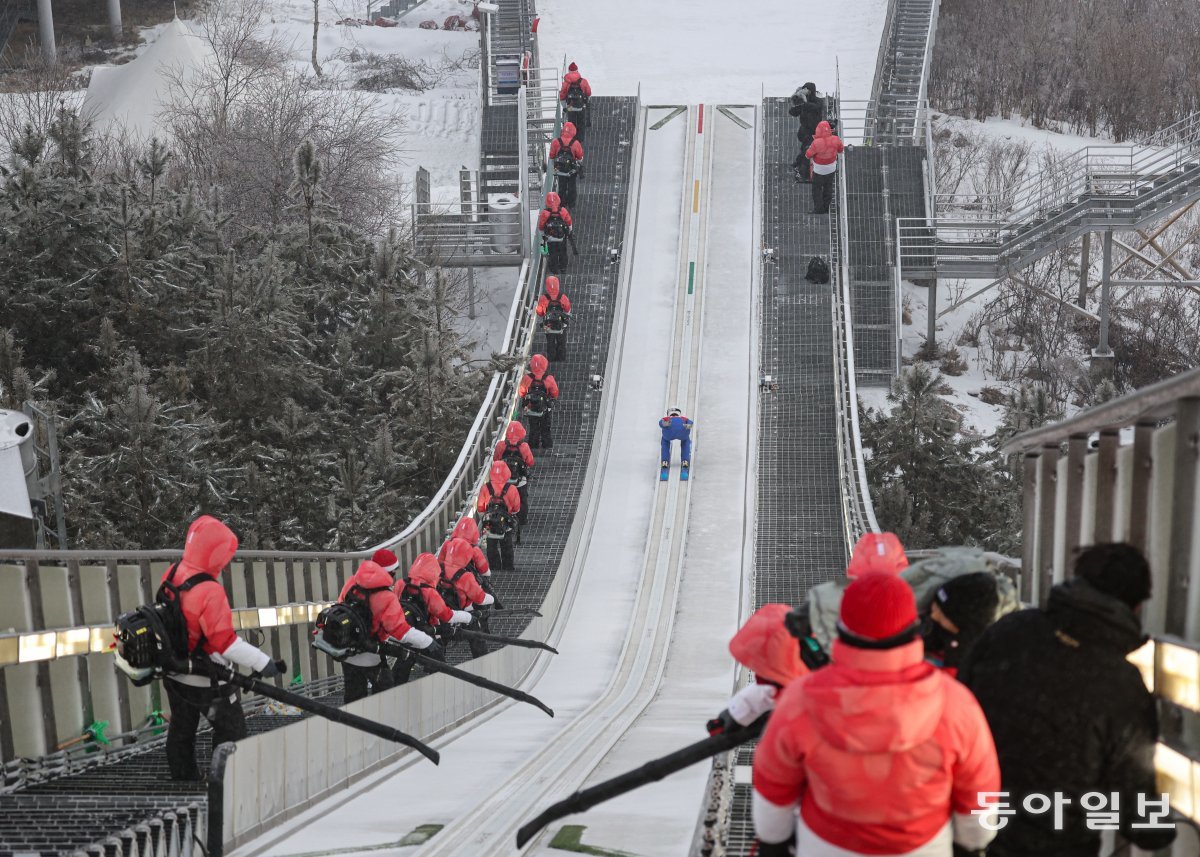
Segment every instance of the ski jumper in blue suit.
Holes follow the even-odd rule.
[[[667,416],[658,421],[662,431],[661,446],[661,461],[671,461],[673,441],[677,440],[681,441],[681,457],[682,461],[690,462],[691,454],[691,430],[694,423],[685,416],[680,415],[676,416]]]

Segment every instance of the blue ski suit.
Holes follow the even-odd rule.
[[[691,430],[694,423],[685,416],[668,416],[660,419],[659,424],[662,431],[661,446],[661,461],[670,461],[673,441],[677,440],[681,441],[681,460],[690,462],[691,454]]]

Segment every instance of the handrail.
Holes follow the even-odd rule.
[[[889,0],[878,49],[875,70],[867,110],[867,117],[875,115],[873,109],[879,102],[882,91],[887,50],[892,41],[890,37],[894,24],[898,6],[897,0]],[[864,139],[873,139],[875,130],[873,126],[864,122]],[[868,118],[868,122],[874,121]]]
[[[838,411],[839,480],[849,549],[863,533],[879,531],[867,480],[859,420],[850,284],[848,241],[848,206],[844,155],[840,155],[838,170],[842,178],[837,184],[837,251],[836,284],[833,292],[835,360],[835,395]],[[834,221],[831,217],[831,232]]]
[[[1137,423],[1155,423],[1168,418],[1178,400],[1186,398],[1200,398],[1200,369],[1194,369],[1085,410],[1065,420],[1019,434],[1000,449],[1004,455],[1026,452],[1066,441],[1072,437],[1086,436],[1098,432],[1108,432]]]

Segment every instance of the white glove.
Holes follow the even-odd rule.
[[[495,600],[494,596],[489,593],[485,593],[484,599],[480,602],[481,606],[489,606],[494,604]]]
[[[420,650],[428,648],[434,641],[431,636],[417,628],[412,628],[401,638],[400,642],[412,648]]]
[[[491,573],[490,568],[489,570],[483,573],[482,576],[486,577],[490,577]]]
[[[237,637],[221,655],[228,660],[255,672],[263,671],[271,662],[271,658],[259,649],[241,638]]]
[[[726,708],[737,723],[743,726],[748,726],[765,713],[772,710],[775,706],[775,698],[777,690],[774,686],[756,683],[747,686],[732,697]]]
[[[450,622],[451,625],[462,625],[469,624],[472,620],[471,614],[463,610],[454,610]]]

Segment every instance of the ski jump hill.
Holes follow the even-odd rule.
[[[567,359],[551,367],[564,394],[555,414],[554,454],[540,456],[530,487],[531,513],[511,572],[496,573],[495,587],[510,613],[494,613],[493,632],[549,641],[560,655],[503,645],[471,660],[459,645],[450,654],[462,669],[538,696],[555,709],[554,718],[438,673],[344,706],[345,710],[409,732],[441,751],[436,768],[414,752],[252,696],[246,702],[251,733],[203,785],[169,782],[161,749],[165,698],[156,685],[135,689],[116,674],[108,648],[115,616],[152,598],[157,578],[178,552],[0,552],[0,586],[25,596],[0,602],[0,669],[0,849],[37,854],[160,855],[221,854],[319,855],[385,851],[434,855],[549,853],[560,848],[602,854],[749,853],[749,747],[604,804],[572,826],[554,825],[517,850],[515,831],[544,805],[699,738],[741,680],[725,646],[743,618],[764,602],[800,603],[810,586],[842,574],[852,542],[876,525],[867,492],[856,405],[858,384],[887,384],[899,367],[898,218],[934,218],[924,91],[937,11],[934,0],[892,0],[869,24],[881,36],[878,53],[859,63],[865,99],[829,92],[825,108],[848,144],[830,213],[813,214],[808,185],[794,180],[795,130],[785,96],[720,102],[597,95],[586,137],[587,173],[574,208],[578,252],[563,280],[575,308]],[[435,552],[462,515],[470,514],[495,444],[516,412],[520,370],[496,373],[453,470],[426,509],[397,535],[358,553],[239,552],[223,578],[239,629],[292,667],[276,684],[338,706],[342,684],[335,662],[307,645],[315,617],[375,547],[394,549],[406,569],[419,552]],[[544,149],[562,121],[553,95],[560,71],[539,69],[532,0],[500,0],[485,38],[485,169],[529,195],[549,190]],[[545,348],[532,311],[545,271],[529,243],[522,251],[504,352],[523,359]],[[692,479],[658,479],[657,420],[674,406],[695,420]],[[517,97],[491,100],[506,58],[528,51],[533,60]],[[811,258],[825,257],[833,276],[827,284],[804,279]],[[922,258],[934,277],[941,246],[934,241]]]

